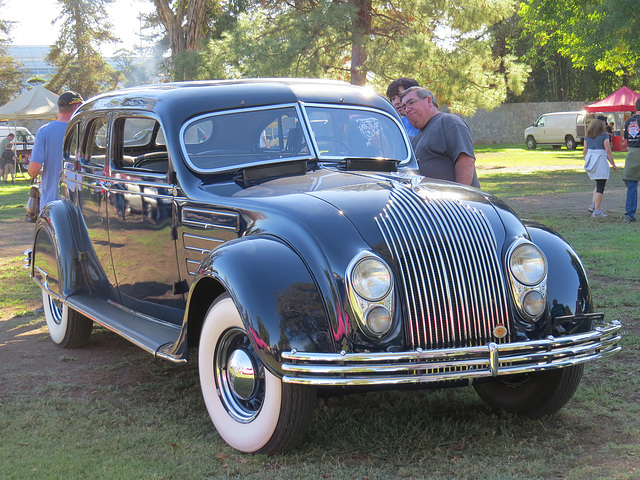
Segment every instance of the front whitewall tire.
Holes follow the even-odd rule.
[[[233,399],[228,400],[232,394],[228,385],[221,385],[219,372],[224,369],[216,355],[219,349],[226,350],[224,343],[229,336],[229,332],[244,332],[244,327],[235,305],[228,295],[222,295],[211,307],[206,316],[200,338],[198,361],[201,387],[206,407],[214,425],[222,438],[232,447],[245,453],[277,453],[292,448],[304,438],[315,402],[315,392],[312,387],[285,384],[277,377],[263,367],[263,381],[259,382],[261,403],[254,413],[243,418],[230,413],[237,409]],[[253,351],[255,363],[260,363]]]

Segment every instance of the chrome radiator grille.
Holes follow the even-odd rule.
[[[435,192],[423,189],[428,199],[424,200],[407,188],[395,188],[391,194],[390,201],[376,220],[389,250],[398,263],[401,273],[400,284],[401,297],[411,320],[411,340],[413,348],[434,349],[485,345],[489,342],[504,343],[509,342],[510,330],[505,287],[496,250],[496,241],[491,226],[482,212],[467,206],[454,199],[441,197]],[[502,339],[494,336],[494,329],[504,326],[507,333]]]

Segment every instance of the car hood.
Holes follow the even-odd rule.
[[[468,215],[490,226],[496,247],[503,245],[506,237],[527,236],[526,229],[511,209],[500,200],[477,189],[453,183],[425,178],[410,171],[386,174],[365,172],[347,172],[326,169],[298,176],[283,177],[247,187],[233,193],[233,197],[237,200],[242,197],[250,203],[257,202],[263,207],[270,204],[278,204],[272,211],[279,215],[288,215],[300,227],[312,231],[334,229],[334,235],[347,237],[344,226],[337,219],[334,225],[331,214],[339,216],[342,222],[348,221],[370,246],[381,246],[384,219],[396,215],[395,210],[401,203],[406,211],[401,214],[405,218],[429,216],[431,223],[439,228],[446,228],[449,223],[456,224],[456,217],[461,214]],[[265,229],[263,224],[259,230],[275,233],[273,226]],[[453,231],[452,235],[461,235],[466,233]],[[254,206],[248,209],[253,211],[262,209]]]

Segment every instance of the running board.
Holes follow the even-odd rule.
[[[106,300],[87,294],[69,296],[65,301],[70,307],[88,317],[93,321],[118,334],[134,344],[155,356],[177,363],[187,362],[185,358],[171,356],[165,352],[169,351],[168,347],[176,343],[182,331],[180,326],[151,317],[134,313]]]

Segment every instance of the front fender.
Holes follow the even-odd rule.
[[[198,284],[212,277],[223,285],[235,303],[252,343],[262,362],[274,373],[282,376],[280,352],[295,349],[310,352],[335,352],[324,301],[317,284],[304,261],[287,245],[274,237],[262,236],[251,236],[229,242],[214,251],[202,262],[191,292],[198,291]],[[189,305],[195,300],[190,297]]]
[[[573,324],[563,324],[559,318],[577,316],[593,312],[593,307],[591,293],[586,273],[581,261],[575,251],[558,233],[543,225],[531,222],[525,223],[532,240],[546,255],[548,264],[548,278],[547,282],[549,303],[549,313],[553,327],[552,334],[573,333],[585,332],[591,330],[593,321],[584,318]]]
[[[90,242],[85,225],[75,206],[65,198],[47,204],[41,211],[37,220],[35,229],[31,269],[31,275],[39,285],[50,293],[60,298],[66,298],[72,294],[85,292],[98,289],[98,285],[108,284],[108,280],[97,259]]]

